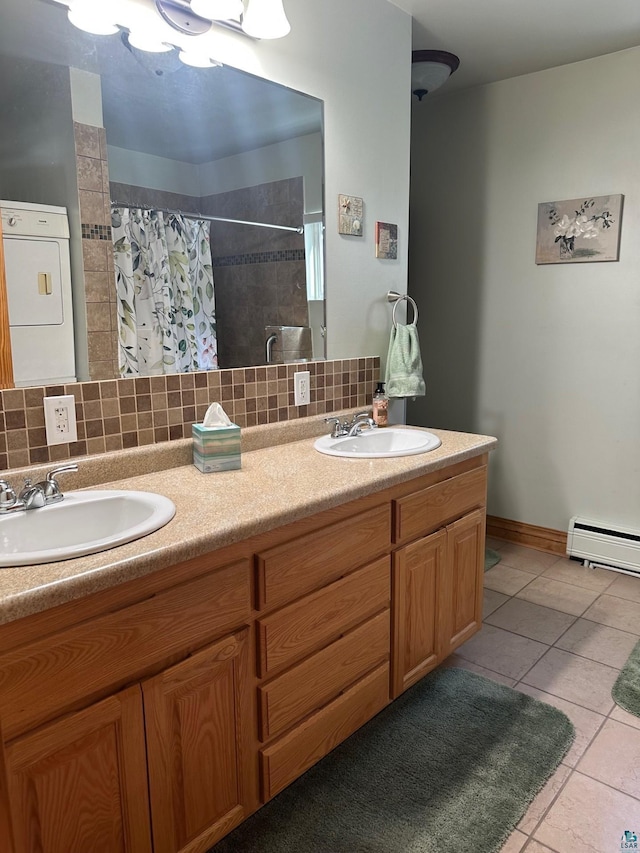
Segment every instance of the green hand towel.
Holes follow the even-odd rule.
[[[417,328],[415,324],[403,325],[398,323],[391,332],[386,368],[386,392],[389,397],[398,398],[424,396],[426,392],[425,383],[423,377],[423,369]]]

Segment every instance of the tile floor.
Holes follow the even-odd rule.
[[[586,569],[576,562],[498,540],[488,540],[487,545],[501,553],[501,562],[485,574],[485,620],[483,629],[448,659],[448,665],[464,667],[524,692],[564,711],[575,724],[577,740],[503,848],[502,853],[613,853],[626,849],[640,849],[631,842],[627,848],[622,845],[625,829],[640,837],[640,719],[615,706],[610,691],[619,671],[640,636],[640,579],[605,570]]]

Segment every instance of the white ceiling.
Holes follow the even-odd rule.
[[[640,44],[640,0],[389,0],[413,16],[413,49],[440,49],[455,53],[460,59],[460,67],[442,89],[446,92],[496,81],[622,50]]]

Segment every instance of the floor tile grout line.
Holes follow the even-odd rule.
[[[547,845],[543,844],[538,840],[530,836],[526,844],[522,849],[521,853],[526,853],[527,849],[531,847],[531,841],[539,846],[544,848],[552,853],[560,853],[554,848],[552,848]]]
[[[640,633],[637,633],[623,629],[617,628],[613,626],[607,625],[604,623],[600,623],[593,619],[589,619],[583,616],[577,618],[579,618],[597,625],[601,625],[603,627],[609,628],[612,630],[618,631],[621,633],[627,634],[633,637],[636,637],[640,642]]]
[[[490,586],[486,588],[497,594],[506,596],[502,602],[485,617],[486,624],[498,630],[515,635],[547,647],[541,656],[518,678],[514,680],[513,688],[526,687],[542,693],[548,692],[550,696],[575,707],[599,716],[600,720],[593,734],[586,741],[584,748],[576,761],[575,767],[568,767],[569,771],[564,781],[546,808],[531,832],[527,833],[521,829],[517,830],[527,837],[522,849],[523,853],[533,848],[534,844],[538,844],[554,853],[562,853],[556,849],[546,844],[535,836],[570,780],[578,773],[579,777],[593,781],[597,784],[601,784],[618,794],[629,797],[633,800],[640,800],[639,798],[584,772],[579,770],[585,757],[609,720],[620,723],[633,732],[638,731],[638,727],[629,724],[612,716],[618,706],[612,702],[611,706],[607,712],[602,712],[556,694],[547,688],[546,690],[531,684],[527,684],[526,680],[537,664],[541,662],[552,648],[566,655],[571,655],[577,661],[582,660],[603,666],[615,673],[619,673],[620,669],[610,663],[605,663],[587,656],[576,651],[562,648],[558,645],[580,618],[588,622],[634,637],[640,637],[632,630],[598,621],[591,615],[587,618],[585,614],[589,609],[597,604],[604,595],[631,603],[640,603],[628,598],[610,592],[610,587],[616,581],[615,576],[611,581],[608,586],[600,590],[594,590],[566,580],[549,577],[545,572],[550,571],[562,557],[558,557],[556,563],[550,565],[538,574],[528,571],[526,567],[521,568],[516,566],[508,567],[526,574],[534,574],[533,578],[516,592],[510,595],[501,590],[491,590]],[[543,577],[595,594],[594,600],[579,614],[569,613],[559,610],[566,615],[573,617],[571,622],[553,642],[549,644],[509,629],[504,628],[499,625],[493,625],[489,618],[495,614],[511,600],[515,599],[528,601],[527,597],[523,599],[520,595],[537,577]],[[474,661],[469,662],[505,678],[511,678],[482,664],[478,664]],[[551,606],[547,603],[542,604],[535,602],[528,602],[556,611],[557,607]],[[458,649],[461,659],[467,660],[464,655]],[[526,550],[526,546],[517,546],[522,548]]]
[[[553,693],[549,690],[544,690],[532,684],[530,684],[524,681],[525,676],[515,684],[514,684],[512,689],[516,689],[520,686],[528,687],[553,697],[576,707],[582,710],[584,710],[603,718],[603,722],[600,726],[609,718],[609,715],[580,704],[575,701],[567,699],[557,694]],[[545,702],[544,698],[537,701]]]
[[[589,711],[607,719],[610,712],[606,713],[594,709],[575,701],[569,699],[551,691],[550,689],[543,689],[533,684],[529,683],[523,680],[529,675],[530,670],[513,686],[516,687],[522,684],[525,686],[530,687],[544,693],[574,705],[584,710]]]
[[[565,613],[563,614],[572,618],[572,622],[558,637],[553,643],[547,643],[534,637],[531,637],[525,634],[521,634],[517,631],[514,630],[510,632],[526,638],[549,645],[554,648],[556,642],[567,632],[580,617]],[[482,620],[493,627],[497,627],[503,630],[510,630],[494,624],[487,620],[503,607],[507,605],[510,602],[506,601],[488,615]],[[527,601],[526,599],[518,599],[518,601],[524,601],[529,604],[539,607],[543,607],[543,609],[553,610],[554,613],[558,613],[563,611],[558,611],[551,608],[547,608],[542,605]],[[509,599],[510,601],[514,599]]]
[[[543,689],[533,684],[528,683],[524,680],[530,673],[535,666],[540,663],[550,650],[555,647],[549,647],[549,649],[542,655],[540,659],[533,664],[516,682],[512,687],[516,688],[521,684],[543,692],[588,711],[595,713],[606,719],[611,712],[605,713],[593,709],[581,704],[578,702],[571,700],[552,692],[550,689]],[[567,654],[572,654],[569,652],[564,652]]]
[[[541,577],[571,586],[575,588],[594,593],[598,595],[606,594],[609,587],[608,586],[602,589],[598,589],[580,584],[564,578],[554,577],[545,573],[539,577]]]
[[[543,606],[549,609],[556,610],[575,617],[577,618],[581,618],[587,610],[591,608],[595,603],[598,599],[599,596],[595,596],[597,597],[578,614],[570,613],[568,611],[559,609],[558,607],[554,607],[552,604],[538,605],[539,606]],[[523,598],[519,595],[527,587],[523,587],[520,591],[513,596],[515,598],[519,598],[520,600],[524,600],[529,601],[529,599]],[[537,602],[529,602],[532,603],[537,604]]]
[[[639,803],[640,803],[640,797],[632,795],[627,792],[620,789],[602,780],[591,776],[582,771],[574,770],[573,772],[581,776],[604,786],[610,790],[628,797]]]
[[[529,835],[530,839],[537,841],[535,838],[535,834],[553,806],[575,771],[573,768],[569,768],[569,772],[550,802],[539,819],[531,833]],[[558,765],[558,767],[554,773],[559,769],[562,765]],[[550,782],[553,776],[547,781]],[[544,790],[544,787],[540,790]]]
[[[604,727],[609,718],[610,717],[606,716],[588,743],[573,769],[574,771],[578,772],[578,768],[584,757],[589,750]],[[584,773],[581,775],[589,775]]]
[[[605,666],[616,671],[617,672],[621,672],[622,667],[616,667],[611,664],[605,663],[599,660],[594,659],[587,656],[576,651],[572,650],[565,649],[554,644],[551,648],[570,654],[585,660]]]
[[[614,701],[614,706],[607,716],[606,719],[618,724],[625,726],[629,729],[636,732],[640,732],[640,726],[635,726],[625,721],[612,716],[612,714],[616,711],[617,707],[624,711],[627,709],[622,708]],[[631,713],[627,711],[626,713]]]

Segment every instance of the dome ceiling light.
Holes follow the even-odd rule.
[[[412,92],[421,102],[425,95],[440,87],[459,67],[460,61],[458,57],[446,51],[438,50],[417,50],[412,52],[412,65],[411,84]]]

